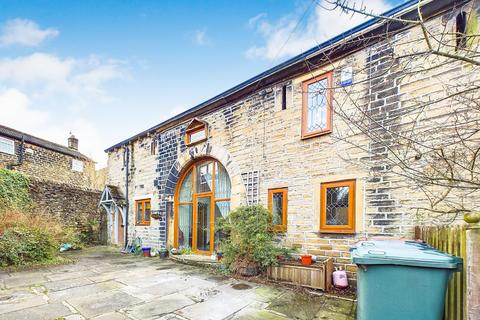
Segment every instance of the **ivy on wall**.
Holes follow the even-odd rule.
[[[32,203],[29,190],[29,181],[26,176],[19,172],[6,169],[0,168],[0,211],[8,209],[15,209],[22,210],[26,209],[30,207]]]

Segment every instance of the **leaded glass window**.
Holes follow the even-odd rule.
[[[348,180],[344,181],[326,183],[322,183],[321,188],[321,206],[320,231],[325,232],[352,233],[354,232],[355,220],[355,180]]]
[[[330,132],[332,127],[331,120],[332,122],[332,80],[331,73],[327,73],[327,74],[314,78],[303,83],[303,114],[302,137],[309,137],[324,133]]]
[[[287,225],[287,207],[288,203],[287,194],[287,188],[281,188],[277,189],[270,189],[269,192],[269,200],[268,198],[269,209],[271,213],[271,219],[274,230],[279,231],[286,231]]]

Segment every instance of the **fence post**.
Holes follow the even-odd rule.
[[[480,225],[476,224],[471,224],[467,227],[466,236],[466,255],[467,259],[465,267],[466,268],[467,286],[467,320],[480,320]]]

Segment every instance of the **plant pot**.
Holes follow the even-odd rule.
[[[310,255],[302,255],[300,258],[302,265],[307,266],[311,265],[312,263],[312,256]]]
[[[159,253],[159,257],[162,258],[167,258],[168,256],[168,251],[160,251]]]
[[[150,257],[151,255],[151,248],[142,248],[144,258],[145,257]]]
[[[464,214],[464,221],[468,223],[476,223],[480,222],[480,212],[469,212]]]
[[[278,262],[284,262],[286,259],[286,257],[282,255],[279,255],[276,257]]]
[[[216,255],[217,261],[221,261],[223,257],[223,253],[217,253]]]
[[[250,267],[245,267],[239,268],[239,274],[243,276],[250,277],[255,276],[259,274],[259,268],[257,267],[252,267],[248,266]]]

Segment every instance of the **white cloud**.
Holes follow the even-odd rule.
[[[193,36],[194,43],[200,46],[203,46],[209,44],[209,40],[207,36],[207,33],[205,29],[201,30],[195,30],[194,33],[194,38]]]
[[[36,52],[30,55],[0,59],[0,123],[64,145],[71,130],[80,140],[80,151],[98,161],[100,166],[105,164],[105,155],[102,151],[107,144],[89,119],[94,114],[96,108],[115,101],[115,97],[109,94],[106,85],[115,80],[124,79],[128,76],[124,70],[124,62],[116,60],[107,60],[94,56],[82,59],[74,58],[62,58],[49,54]]]
[[[105,146],[95,126],[86,119],[81,117],[73,118],[69,121],[59,121],[59,115],[49,112],[41,111],[34,108],[32,100],[23,92],[14,88],[0,89],[0,98],[1,124],[63,145],[67,145],[67,139],[71,130],[79,140],[79,145],[80,151],[98,162],[100,167],[106,165],[106,159],[103,150]]]
[[[255,16],[250,18],[248,21],[247,25],[252,28],[256,26],[257,22],[261,19],[265,18],[268,15],[265,13],[260,13]]]
[[[2,28],[2,32],[0,35],[0,46],[9,46],[13,45],[26,46],[37,46],[48,39],[55,38],[59,33],[58,29],[53,28],[41,29],[36,22],[26,19],[20,19],[16,19],[10,20],[5,23]]]
[[[330,6],[327,1],[321,0],[319,4],[315,6],[313,11],[307,16],[305,21],[297,26],[297,24],[303,12],[300,10],[295,14],[285,16],[276,21],[268,21],[265,15],[261,14],[251,18],[248,23],[253,28],[260,34],[264,41],[263,45],[249,48],[245,53],[248,58],[255,59],[259,58],[270,60],[274,60],[293,56],[301,53],[320,43],[329,39],[363,22],[368,18],[359,14],[349,14],[343,13],[338,9],[333,11],[326,9]],[[387,10],[390,6],[386,0],[370,0],[367,6],[368,10],[377,13],[381,13]]]

